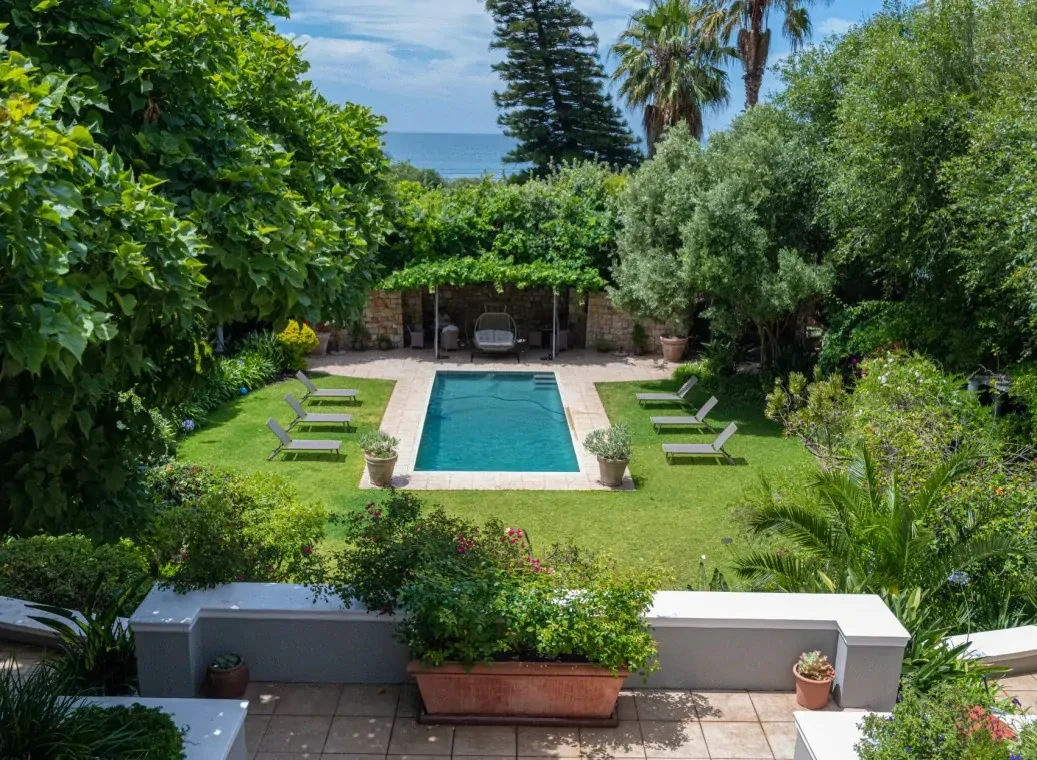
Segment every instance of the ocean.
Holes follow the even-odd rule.
[[[478,177],[488,173],[497,176],[518,174],[525,166],[521,164],[503,164],[502,159],[515,145],[515,141],[501,134],[471,134],[387,132],[384,136],[386,151],[394,161],[407,161],[419,168],[435,170],[446,179]]]

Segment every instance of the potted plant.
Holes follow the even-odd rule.
[[[311,351],[311,355],[316,356],[323,356],[327,354],[329,345],[332,335],[331,327],[325,323],[319,323],[313,328],[319,344]]]
[[[372,484],[381,487],[391,487],[394,468],[398,458],[397,451],[399,440],[379,430],[363,432],[358,438],[358,444],[364,452],[370,480]]]
[[[622,485],[623,477],[631,457],[631,439],[629,430],[624,424],[618,424],[606,429],[593,430],[587,437],[584,444],[586,449],[597,457],[599,466],[600,481],[604,486],[614,487]]]
[[[826,706],[835,676],[835,670],[825,655],[818,651],[803,653],[793,668],[796,684],[796,695],[798,704],[806,709],[815,710],[821,709]]]
[[[636,322],[633,327],[632,332],[632,341],[634,354],[638,356],[642,355],[647,349],[648,343],[648,339],[646,331],[644,327],[640,322]]]
[[[688,342],[688,337],[679,337],[684,331],[675,323],[669,326],[668,334],[660,337],[664,360],[671,363],[677,363],[681,361],[687,348]]]
[[[393,349],[393,343],[390,337],[384,333],[377,336],[377,343],[378,349],[382,351],[387,351]]]
[[[224,653],[216,657],[209,665],[207,671],[208,692],[210,697],[220,699],[238,699],[244,695],[250,679],[249,671],[246,663],[240,655],[232,653]]]
[[[371,338],[371,334],[366,328],[361,320],[354,321],[351,329],[352,345],[353,350],[360,351],[366,350]]]
[[[610,353],[613,349],[612,343],[608,340],[603,338],[596,341],[596,350],[600,353]]]

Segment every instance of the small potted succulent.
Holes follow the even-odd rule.
[[[217,656],[210,664],[207,671],[208,694],[211,698],[222,699],[238,699],[244,695],[250,679],[249,669],[243,658],[239,654],[225,653]]]
[[[835,675],[835,670],[825,655],[818,651],[802,653],[793,670],[796,682],[796,695],[798,704],[806,709],[815,710],[824,708],[828,701]]]
[[[584,445],[587,450],[598,458],[600,478],[600,482],[605,486],[614,487],[622,485],[623,477],[631,457],[631,439],[629,430],[624,424],[618,424],[606,429],[593,430],[587,437]]]
[[[366,432],[358,436],[358,444],[364,452],[370,480],[372,484],[381,487],[391,487],[394,468],[398,458],[397,451],[399,440],[379,430]]]

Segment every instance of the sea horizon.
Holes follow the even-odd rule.
[[[516,146],[518,142],[500,133],[426,132],[386,131],[382,137],[386,152],[393,161],[406,161],[421,169],[431,169],[436,171],[445,179],[477,178],[486,175],[502,177],[520,173],[526,168],[526,164],[505,164],[502,158]]]

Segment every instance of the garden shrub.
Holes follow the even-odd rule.
[[[815,371],[813,381],[809,383],[804,374],[792,372],[785,383],[776,379],[774,389],[767,397],[765,413],[768,418],[781,423],[787,436],[797,436],[803,439],[812,450],[829,464],[845,453],[846,440],[851,427],[852,397],[846,392],[841,375],[835,374],[823,379],[819,366]]]
[[[700,360],[679,365],[674,368],[673,377],[678,384],[683,384],[689,377],[694,376],[698,378],[696,390],[745,403],[759,404],[764,394],[759,378],[748,374],[735,373],[716,366],[710,360]]]
[[[140,582],[150,576],[149,564],[143,552],[128,539],[112,544],[96,544],[84,535],[63,535],[5,539],[0,546],[0,595],[81,611],[85,610],[96,583],[100,580],[96,600],[103,605],[114,603],[126,588],[137,585],[138,589],[119,612],[127,617],[139,604],[148,591],[148,586]]]
[[[304,357],[318,347],[319,341],[314,331],[307,323],[291,320],[281,332],[277,334],[277,338],[283,346],[286,357],[286,363],[289,371],[295,372],[303,369],[307,366]]]
[[[0,757],[28,760],[99,760],[182,760],[184,732],[176,726],[171,717],[155,708],[134,705],[126,707],[104,708],[97,706],[79,706],[75,689],[56,670],[39,667],[27,673],[14,668],[0,670]]]
[[[322,539],[328,514],[322,505],[302,502],[296,491],[280,478],[257,474],[243,475],[227,471],[172,462],[152,473],[152,487],[160,505],[153,532],[153,545],[162,565],[162,582],[179,593],[235,581],[290,582],[309,579],[315,561],[314,547]]]
[[[1011,706],[997,701],[983,685],[957,684],[944,687],[931,694],[923,694],[908,682],[902,689],[900,697],[890,716],[868,715],[863,719],[863,739],[854,747],[861,760],[956,760],[1009,760],[1016,748],[1016,734],[994,714],[994,710],[1013,712]]]

